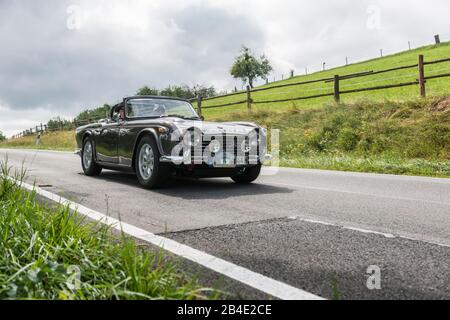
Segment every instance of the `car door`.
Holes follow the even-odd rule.
[[[96,146],[97,160],[101,162],[116,164],[119,162],[118,153],[118,145],[120,125],[119,121],[112,121],[109,123],[103,123],[101,127],[96,130]]]

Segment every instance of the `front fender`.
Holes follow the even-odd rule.
[[[83,142],[88,136],[92,138],[94,156],[94,160],[97,161],[96,144],[96,140],[95,129],[93,128],[84,128],[80,130],[77,129],[76,136],[77,150],[76,148],[75,154],[77,154],[81,156],[81,152],[83,147]]]
[[[136,149],[140,140],[144,135],[149,134],[154,138],[156,143],[158,147],[159,153],[162,155],[164,155],[164,151],[162,146],[160,138],[154,128],[145,128],[141,130],[137,135],[133,145],[133,161],[136,151]]]

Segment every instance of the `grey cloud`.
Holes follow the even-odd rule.
[[[159,18],[167,25],[174,24],[180,31],[176,37],[167,42],[165,46],[152,51],[147,48],[153,41],[152,36],[159,36],[150,34],[148,39],[136,37],[132,34],[117,34],[110,28],[116,21],[111,21],[111,25],[88,27],[79,31],[72,31],[66,28],[67,8],[72,2],[66,1],[54,1],[51,6],[26,3],[2,4],[2,26],[0,30],[0,38],[5,39],[0,62],[0,99],[9,106],[16,109],[31,110],[37,107],[50,108],[56,113],[63,110],[74,113],[86,107],[117,99],[124,95],[133,94],[137,88],[143,85],[165,86],[170,84],[214,81],[218,77],[224,77],[228,67],[241,44],[246,43],[256,46],[262,42],[262,32],[247,21],[245,17],[238,17],[227,11],[196,5],[169,14],[165,10]],[[135,55],[136,51],[142,51],[141,55]]]
[[[170,84],[195,83],[212,84],[228,90],[238,83],[229,76],[229,67],[243,43],[258,53],[266,53],[274,64],[276,74],[287,73],[291,67],[302,73],[304,66],[315,65],[318,69],[322,60],[331,65],[342,64],[347,54],[351,60],[375,57],[381,47],[388,53],[406,48],[408,39],[417,45],[431,42],[433,34],[448,30],[448,0],[435,0],[432,6],[424,0],[411,0],[406,7],[402,1],[362,0],[345,0],[333,2],[323,0],[309,1],[213,0],[192,0],[180,2],[173,0],[132,1],[114,0],[53,0],[39,1],[0,1],[0,109],[9,108],[14,111],[8,114],[3,111],[0,120],[0,130],[13,132],[16,119],[29,123],[48,120],[48,115],[73,116],[85,108],[108,102],[114,102],[144,85],[163,87]],[[78,4],[88,16],[79,31],[66,28],[68,5]],[[375,4],[381,8],[381,30],[370,30],[366,28],[367,7]],[[17,129],[21,129],[17,121]]]

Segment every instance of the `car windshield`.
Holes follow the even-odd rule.
[[[188,102],[177,100],[158,98],[144,98],[142,99],[131,99],[127,101],[126,110],[127,117],[133,118],[156,117],[174,116],[178,117],[191,119],[194,118],[199,118],[199,117],[193,108]]]

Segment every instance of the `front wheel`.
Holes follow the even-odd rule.
[[[153,138],[149,136],[144,136],[141,140],[136,151],[135,162],[135,170],[140,183],[143,187],[148,189],[160,187],[165,183],[169,175],[169,167],[159,162],[160,154],[156,144]]]
[[[249,184],[256,180],[260,174],[261,169],[261,165],[255,165],[257,166],[248,167],[244,169],[244,171],[236,175],[231,177],[232,180],[237,183],[242,184]]]
[[[88,136],[84,141],[81,156],[82,167],[85,174],[85,175],[90,176],[99,176],[102,170],[102,167],[97,164],[94,159],[94,149],[92,139]]]

